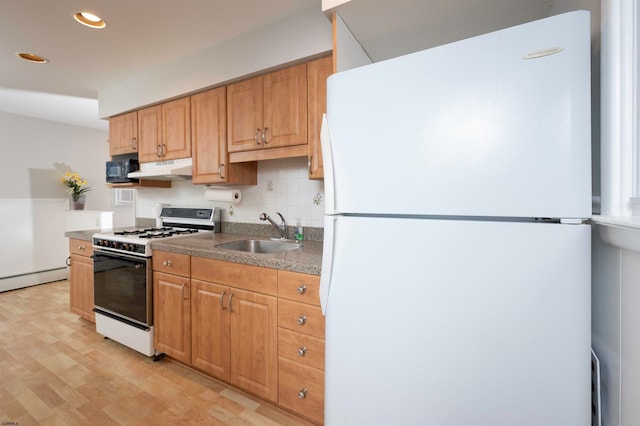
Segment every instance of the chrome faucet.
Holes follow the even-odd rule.
[[[280,212],[276,212],[282,221],[280,225],[276,223],[264,212],[260,215],[259,219],[263,221],[268,220],[274,228],[278,231],[280,235],[280,239],[287,239],[288,232],[288,228],[284,218]]]

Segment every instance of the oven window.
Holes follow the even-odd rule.
[[[143,324],[152,325],[151,297],[150,264],[149,259],[94,251],[94,283],[95,303],[96,307]]]

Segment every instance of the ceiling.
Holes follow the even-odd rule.
[[[97,99],[99,90],[127,79],[148,68],[155,67],[195,53],[224,41],[314,6],[321,8],[320,0],[108,0],[0,0],[0,107],[0,111],[44,118],[60,121],[64,113],[60,111],[60,105],[72,112],[67,118],[75,124],[105,129],[108,123],[98,119]],[[101,30],[88,28],[75,22],[72,15],[80,11],[87,11],[102,17],[108,26]],[[34,53],[45,57],[50,61],[45,64],[28,63],[18,58],[16,52]],[[48,94],[39,99],[41,93]]]
[[[145,70],[161,66],[191,55],[312,7],[321,8],[322,0],[108,0],[0,0],[0,111],[41,118],[106,130],[107,122],[98,118],[97,96],[99,90],[129,79]],[[548,16],[554,3],[581,1],[577,0],[402,0],[354,0],[338,8],[348,27],[356,36],[369,56],[375,61]],[[72,15],[80,10],[100,15],[107,23],[107,28],[100,30],[87,28],[75,22]],[[16,51],[42,55],[50,61],[45,64],[27,63],[16,56]]]

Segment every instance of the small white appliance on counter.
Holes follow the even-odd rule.
[[[325,425],[434,425],[549,426],[586,425],[591,423],[590,324],[590,224],[591,209],[590,58],[589,12],[579,10],[340,73],[329,77],[327,113],[322,135],[325,176],[326,211],[320,296],[326,319]]]
[[[216,208],[194,208],[163,206],[160,213],[160,226],[149,228],[130,228],[108,232],[100,232],[92,236],[94,268],[94,295],[96,327],[97,332],[135,350],[148,356],[156,355],[153,340],[153,304],[152,255],[151,242],[158,239],[175,238],[187,236],[203,232],[220,232],[220,211]]]
[[[73,210],[66,211],[66,231],[70,231],[91,230],[96,229],[103,230],[109,230],[113,229],[113,220],[114,212],[112,211]]]

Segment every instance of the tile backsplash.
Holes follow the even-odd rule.
[[[221,208],[222,222],[253,223],[265,224],[259,218],[260,213],[265,212],[275,220],[279,221],[276,212],[280,212],[290,226],[295,226],[298,217],[304,227],[322,227],[324,210],[324,188],[322,180],[309,180],[307,176],[307,158],[293,158],[287,159],[260,161],[258,165],[258,184],[249,186],[228,186],[242,191],[242,200],[236,204],[208,201],[205,197],[206,185],[193,185],[190,180],[174,181],[171,188],[144,188],[136,190],[136,218],[155,218],[160,204],[179,206],[215,206]]]

